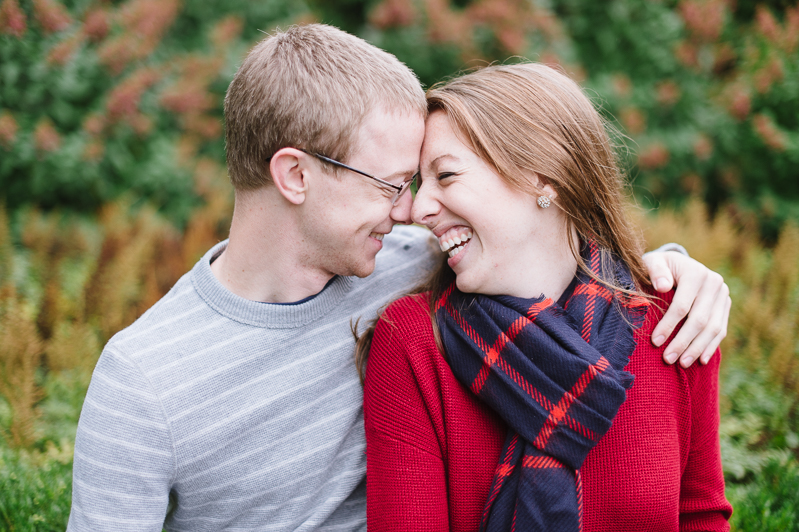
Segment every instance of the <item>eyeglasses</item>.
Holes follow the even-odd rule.
[[[394,190],[395,191],[391,199],[392,206],[393,204],[394,206],[401,196],[409,189],[416,179],[418,175],[418,172],[409,179],[398,186],[379,178],[373,176],[367,173],[330,158],[320,154],[313,152],[306,151],[305,149],[297,148],[301,151],[328,163],[351,171],[367,177],[376,181],[381,184]]]

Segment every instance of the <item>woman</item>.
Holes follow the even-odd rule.
[[[430,112],[421,158],[421,183],[412,211],[413,220],[431,229],[449,258],[421,293],[400,299],[386,309],[374,330],[365,381],[365,415],[368,473],[368,525],[370,530],[614,530],[726,530],[731,508],[724,496],[718,439],[717,354],[708,365],[686,369],[662,363],[662,350],[646,341],[673,294],[657,299],[648,284],[637,233],[624,217],[621,176],[601,118],[577,85],[565,76],[541,64],[492,66],[433,88],[428,94]]]

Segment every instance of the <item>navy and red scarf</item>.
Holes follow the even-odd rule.
[[[509,430],[482,517],[480,531],[540,530],[549,532],[582,530],[582,490],[579,470],[588,453],[607,432],[634,379],[624,369],[635,346],[634,329],[642,323],[648,303],[645,299],[617,295],[581,271],[558,303],[543,297],[533,299],[460,293],[453,283],[437,302],[435,311],[448,361],[456,377],[507,422]],[[612,267],[616,282],[624,288],[635,289],[629,270],[620,262],[611,260],[592,241],[583,245],[583,257],[590,270],[600,278],[607,279],[602,267]]]

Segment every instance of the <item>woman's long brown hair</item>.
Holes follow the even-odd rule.
[[[428,110],[445,112],[453,128],[467,145],[513,187],[524,193],[537,196],[541,193],[531,184],[530,177],[534,172],[545,179],[557,193],[554,204],[566,214],[567,234],[577,233],[581,240],[594,240],[603,252],[602,263],[608,267],[615,257],[627,265],[638,288],[649,284],[647,271],[642,259],[643,243],[640,232],[627,219],[624,206],[624,178],[608,133],[609,125],[602,118],[579,86],[565,75],[547,66],[534,63],[494,65],[433,86],[427,93]],[[441,266],[420,286],[410,293],[430,292],[430,313],[437,344],[441,347],[433,309],[442,292],[454,279],[454,273],[443,260]],[[356,366],[363,382],[365,365],[374,330],[374,324],[356,339]],[[619,285],[612,275],[596,279],[623,296],[642,295]],[[571,250],[580,270],[592,276],[581,256],[576,244],[570,240]],[[613,272],[613,268],[607,267],[602,271]]]

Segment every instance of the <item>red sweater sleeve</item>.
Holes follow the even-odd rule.
[[[707,365],[703,367],[697,362],[685,372],[690,390],[691,410],[690,451],[681,477],[680,498],[680,531],[729,531],[728,520],[732,512],[732,508],[724,495],[724,482],[718,431],[719,422],[718,377],[721,358],[721,354],[718,349]]]
[[[437,443],[442,430],[434,420],[442,418],[429,410],[436,405],[426,404],[423,387],[436,386],[434,373],[417,375],[408,355],[436,346],[431,338],[418,338],[432,334],[427,329],[420,331],[409,326],[407,312],[395,312],[396,305],[388,308],[377,324],[367,364],[364,393],[364,413],[367,448],[367,520],[369,532],[392,531],[428,531],[449,530],[447,489],[441,445]],[[412,304],[427,305],[420,296]],[[392,318],[402,321],[403,327],[396,327]],[[403,301],[407,306],[409,298]]]
[[[679,508],[679,530],[687,532],[702,531],[725,532],[731,530],[728,522],[733,508],[726,499],[718,429],[720,420],[719,405],[719,372],[722,356],[718,348],[706,366],[696,362],[686,370],[676,365],[672,368],[682,375],[689,401],[687,423],[682,424],[681,466]],[[655,325],[662,317],[673,300],[674,290],[665,294],[650,293],[656,297],[656,308],[652,309],[639,339],[639,350],[645,356],[661,359],[665,348],[679,331],[682,324],[675,329],[671,336],[659,349],[649,344],[649,338]],[[675,408],[680,401],[675,395],[668,407]]]

